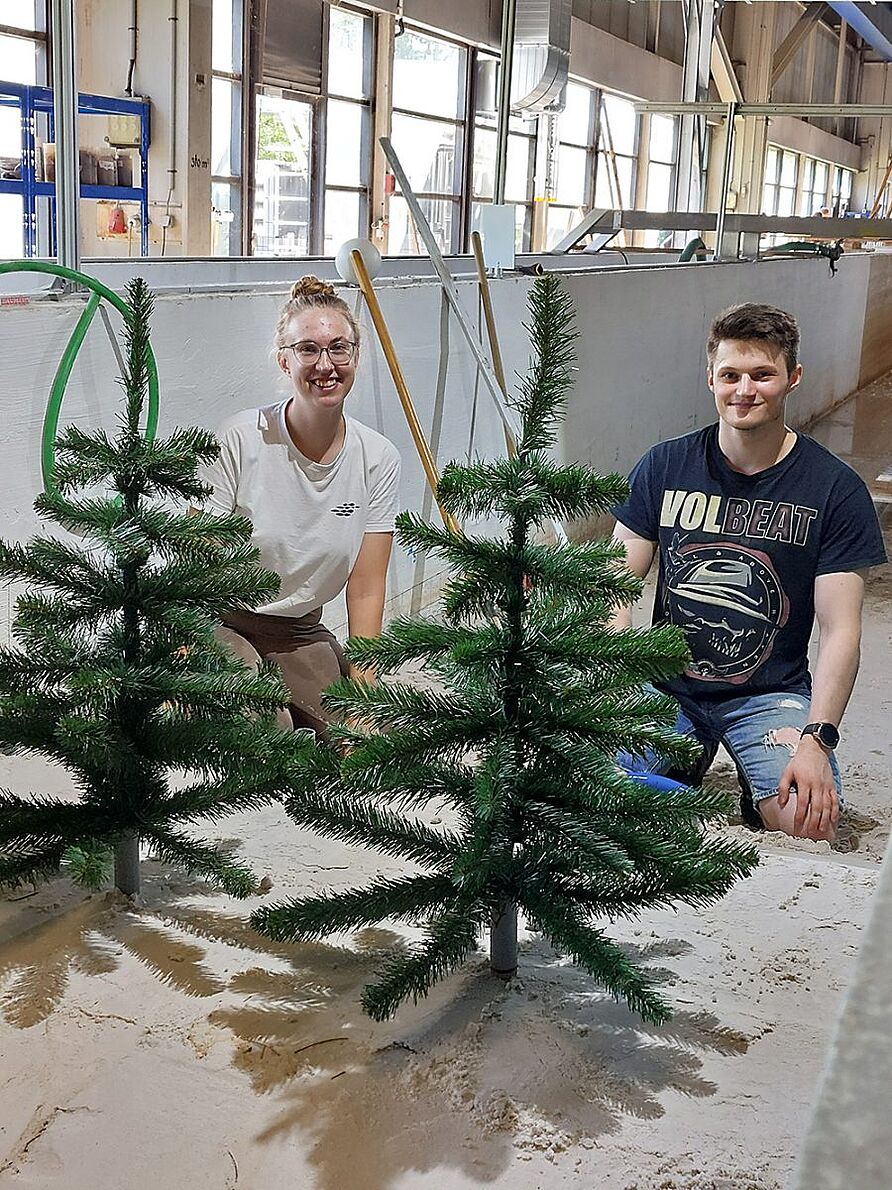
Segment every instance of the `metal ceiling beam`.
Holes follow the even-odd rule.
[[[830,7],[837,13],[875,50],[887,61],[892,61],[892,11],[887,4],[867,4],[829,0]]]
[[[823,16],[827,7],[825,3],[809,5],[774,52],[769,86],[773,88],[808,37],[811,31]]]
[[[892,104],[835,104],[831,103],[805,104],[770,103],[744,103],[736,105],[735,115],[748,116],[791,116],[830,117],[835,116],[856,118],[861,117],[892,117]],[[635,109],[640,112],[675,114],[697,113],[725,117],[728,104],[711,101],[704,103],[691,103],[652,101],[634,102]]]
[[[744,97],[738,80],[724,39],[720,29],[716,24],[711,54],[711,72],[719,94],[720,99],[724,102],[732,102],[741,103]]]

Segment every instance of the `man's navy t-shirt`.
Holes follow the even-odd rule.
[[[655,446],[640,461],[630,476],[631,494],[627,501],[613,510],[618,521],[644,539],[659,543],[659,574],[652,622],[677,624],[684,630],[693,659],[683,675],[658,685],[673,694],[701,700],[755,693],[810,690],[807,651],[814,620],[814,581],[816,576],[882,564],[887,559],[877,517],[865,484],[853,470],[812,439],[800,433],[786,458],[752,477],[733,471],[718,448],[717,424]]]

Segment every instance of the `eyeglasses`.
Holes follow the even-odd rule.
[[[355,342],[339,340],[324,347],[313,341],[304,341],[283,345],[282,350],[289,349],[293,351],[299,363],[304,366],[313,366],[317,364],[323,353],[327,354],[332,366],[347,365],[352,359],[357,346]]]

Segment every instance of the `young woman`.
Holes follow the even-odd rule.
[[[274,600],[252,612],[231,613],[226,618],[220,636],[248,663],[265,657],[278,663],[292,696],[290,711],[294,727],[309,727],[323,737],[328,719],[319,699],[324,688],[348,672],[340,647],[321,619],[323,605],[345,590],[350,636],[375,636],[381,632],[387,570],[398,503],[400,456],[390,440],[344,414],[344,404],[355,379],[361,332],[350,310],[331,285],[309,275],[296,282],[280,314],[275,337],[276,359],[289,387],[285,400],[233,415],[217,431],[222,453],[203,475],[214,491],[205,509],[220,513],[236,512],[250,519],[261,564],[280,576],[280,591]]]

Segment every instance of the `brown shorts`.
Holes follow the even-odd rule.
[[[321,694],[330,685],[349,672],[342,650],[335,637],[321,622],[322,608],[298,618],[245,612],[228,613],[217,631],[217,637],[248,665],[255,665],[260,657],[276,663],[291,694],[290,723],[283,721],[284,725],[312,729],[319,738],[324,737],[332,715],[321,706]]]

